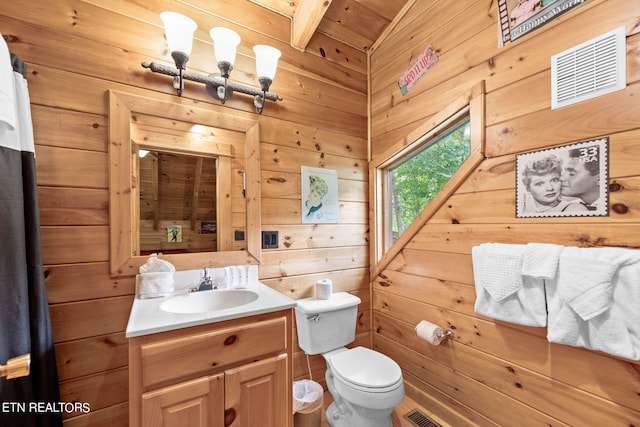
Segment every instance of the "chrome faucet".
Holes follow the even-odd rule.
[[[209,275],[208,270],[207,268],[203,268],[201,276],[201,281],[197,290],[200,291],[206,290],[210,290],[214,289],[213,285],[213,281]]]

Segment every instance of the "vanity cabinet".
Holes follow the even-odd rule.
[[[260,425],[266,427],[292,427],[292,369],[291,356],[292,312],[288,310],[135,337],[129,340],[129,383],[130,426],[178,426],[245,427]]]

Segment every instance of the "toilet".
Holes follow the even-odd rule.
[[[307,298],[298,300],[295,310],[299,346],[309,355],[322,354],[327,363],[326,376],[327,386],[334,400],[326,412],[326,420],[333,427],[392,427],[391,414],[395,406],[404,400],[404,384],[401,370],[398,364],[389,357],[373,350],[363,347],[347,349],[346,345],[354,341],[356,328],[357,308],[361,301],[358,297],[345,292],[336,292],[328,299]]]

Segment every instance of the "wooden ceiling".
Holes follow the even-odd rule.
[[[358,50],[365,52],[370,48],[388,26],[410,1],[406,0],[251,0],[252,2],[292,19],[291,45],[299,49],[304,50],[314,33],[318,32]]]

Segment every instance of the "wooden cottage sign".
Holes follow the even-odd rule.
[[[407,94],[408,92],[426,72],[438,62],[438,57],[431,44],[419,55],[419,56],[414,62],[402,75],[398,80],[398,85],[403,96]]]

